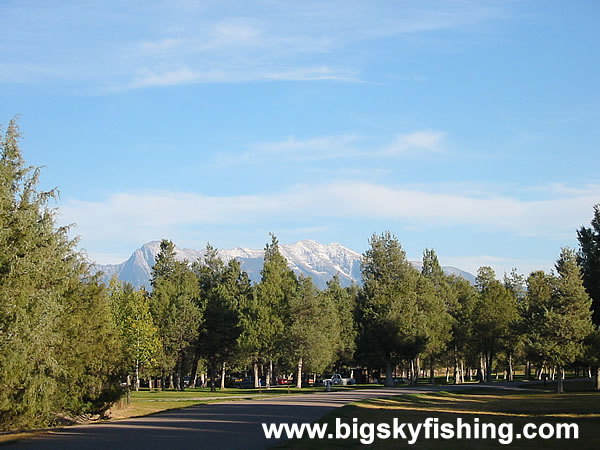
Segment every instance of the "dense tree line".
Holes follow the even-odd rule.
[[[209,383],[212,389],[225,388],[227,373],[252,375],[257,388],[262,375],[267,390],[280,374],[294,379],[295,386],[302,387],[307,376],[328,370],[361,372],[367,383],[378,377],[391,387],[399,377],[414,385],[427,376],[434,383],[436,373],[445,373],[448,380],[458,384],[475,378],[488,383],[498,371],[508,380],[514,380],[515,365],[524,366],[526,377],[555,376],[562,391],[562,374],[567,367],[595,367],[600,374],[599,292],[600,266],[600,213],[597,205],[591,227],[578,230],[580,250],[562,249],[552,273],[533,272],[526,278],[514,271],[499,281],[491,267],[480,267],[474,286],[460,277],[444,275],[434,249],[424,251],[421,271],[410,264],[398,239],[388,231],[371,237],[362,261],[362,286],[342,287],[336,275],[320,291],[307,276],[297,276],[288,266],[274,234],[266,245],[260,283],[252,284],[237,260],[223,261],[214,247],[207,245],[203,258],[196,261],[178,261],[173,242],[163,239],[152,271],[151,292],[112,280],[107,288],[90,271],[84,257],[75,250],[76,242],[68,238],[68,228],[57,227],[48,203],[57,192],[40,192],[37,187],[39,171],[25,164],[18,146],[19,131],[15,121],[10,123],[0,143],[0,430],[50,425],[71,416],[104,414],[127,386],[138,390],[142,378],[153,388],[185,389],[187,381]]]

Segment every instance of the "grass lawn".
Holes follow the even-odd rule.
[[[353,418],[358,418],[358,424],[369,423],[392,423],[395,417],[400,422],[417,424],[430,417],[439,419],[439,424],[445,423],[456,424],[459,417],[465,422],[473,424],[476,417],[480,423],[512,423],[515,435],[520,432],[526,423],[576,423],[579,427],[579,440],[540,439],[514,439],[508,448],[597,448],[600,441],[600,392],[579,392],[587,388],[576,382],[571,382],[571,391],[564,394],[505,391],[490,389],[473,389],[461,393],[435,392],[424,394],[410,394],[382,399],[372,399],[348,405],[333,411],[319,422],[328,424],[328,433],[335,429],[336,418],[340,418],[342,423],[353,424]],[[480,440],[453,440],[437,439],[425,440],[422,432],[416,444],[410,446],[406,440],[375,440],[371,448],[451,448],[472,449],[508,447],[493,439]],[[357,448],[362,446],[359,440],[304,440],[287,441],[280,448]]]

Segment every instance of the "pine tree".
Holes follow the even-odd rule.
[[[152,274],[152,282],[151,309],[154,322],[157,326],[159,335],[163,348],[160,354],[159,365],[163,374],[169,374],[176,384],[175,389],[183,389],[183,374],[193,363],[195,350],[197,346],[198,333],[202,320],[202,311],[198,306],[199,289],[197,279],[189,267],[186,261],[175,261],[174,243],[163,239]]]
[[[285,258],[280,254],[277,238],[271,233],[271,242],[265,246],[264,264],[261,273],[261,281],[257,288],[257,311],[261,316],[260,323],[256,323],[258,339],[253,341],[259,346],[257,352],[267,365],[266,386],[269,390],[271,382],[273,362],[280,356],[286,340],[285,331],[286,320],[289,316],[289,307],[290,299],[295,295],[297,287],[297,280],[293,271],[288,267]]]
[[[479,291],[479,297],[475,305],[473,313],[473,329],[477,344],[485,359],[485,378],[487,382],[491,382],[493,364],[499,352],[504,349],[508,337],[514,324],[518,318],[516,300],[511,294],[500,282],[495,279],[495,275],[492,269],[488,267],[483,267],[478,271],[477,284]]]
[[[55,227],[54,212],[47,204],[57,195],[56,190],[41,192],[37,187],[40,170],[26,165],[19,147],[20,132],[14,119],[0,138],[0,419],[0,430],[51,425],[59,413],[102,413],[110,403],[120,395],[118,362],[120,355],[120,344],[112,324],[105,290],[96,277],[89,277],[84,259],[74,249],[76,241],[69,239],[67,227]]]
[[[577,259],[582,271],[583,283],[592,300],[593,318],[595,324],[600,326],[600,204],[594,206],[594,216],[591,222],[591,227],[581,227],[577,232],[577,236],[580,246]]]
[[[288,333],[290,350],[297,364],[297,387],[302,388],[302,371],[309,371],[315,373],[321,372],[331,365],[335,360],[340,338],[340,330],[341,326],[336,305],[333,299],[327,295],[319,293],[313,284],[311,279],[301,275],[298,281],[297,293],[290,300],[290,315]]]
[[[211,390],[215,390],[214,381],[216,377],[216,370],[235,358],[239,352],[239,338],[243,330],[242,325],[242,306],[245,302],[245,296],[247,292],[247,275],[242,272],[238,261],[232,259],[226,267],[215,249],[209,244],[206,249],[203,261],[195,263],[194,268],[200,287],[200,299],[204,313],[204,320],[200,329],[199,348],[200,355],[208,362],[211,373]]]
[[[592,301],[584,287],[575,252],[568,248],[563,248],[560,256],[555,265],[558,277],[553,300],[545,315],[547,348],[546,353],[550,361],[560,368],[558,392],[562,392],[563,388],[562,384],[564,367],[573,362],[583,351],[583,342],[593,330],[591,305]]]
[[[357,325],[355,319],[356,305],[358,294],[358,286],[354,284],[346,288],[341,288],[337,273],[332,279],[327,282],[327,286],[321,295],[331,300],[336,308],[340,323],[340,331],[338,343],[332,345],[336,346],[338,371],[340,366],[345,366],[350,365],[354,358],[354,354],[356,350]]]
[[[406,259],[405,253],[396,237],[388,231],[379,236],[374,234],[369,241],[370,247],[363,255],[361,266],[363,282],[363,290],[359,298],[358,313],[360,325],[358,343],[361,358],[371,366],[386,366],[386,386],[393,386],[392,371],[394,366],[403,358],[410,359],[424,350],[426,343],[425,335],[421,332],[423,328],[423,320],[418,309],[417,286],[419,274]]]
[[[428,324],[428,342],[426,350],[426,355],[429,359],[430,367],[430,382],[435,383],[434,373],[435,359],[442,354],[451,338],[451,329],[453,320],[450,313],[456,306],[457,299],[455,293],[451,288],[447,277],[443,271],[434,250],[426,249],[423,255],[423,264],[421,273],[424,279],[429,281],[436,293],[430,294],[427,289],[422,289],[426,299],[429,299]],[[458,370],[458,354],[455,348],[454,354],[455,364],[455,383]],[[426,283],[421,282],[422,288],[426,288]]]

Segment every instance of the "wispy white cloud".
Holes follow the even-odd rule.
[[[600,197],[600,186],[590,186],[576,195],[558,195],[548,200],[525,200],[505,195],[472,196],[449,192],[438,192],[353,182],[339,182],[319,185],[300,185],[279,193],[256,195],[210,196],[193,193],[167,192],[122,193],[97,202],[69,200],[61,207],[62,221],[66,223],[74,222],[78,224],[77,233],[84,237],[84,244],[91,241],[104,242],[127,239],[139,242],[175,233],[190,235],[196,226],[245,226],[272,223],[296,224],[308,217],[326,227],[328,219],[397,221],[408,226],[418,225],[422,229],[436,229],[451,226],[460,226],[512,233],[518,235],[560,240],[570,237],[578,226],[588,221],[591,208]]]
[[[247,151],[239,153],[219,153],[217,163],[220,165],[231,165],[251,163],[261,163],[265,160],[271,160],[276,156],[278,161],[293,162],[326,160],[346,158],[380,158],[416,155],[427,153],[436,153],[442,151],[445,134],[441,132],[428,130],[396,135],[390,142],[382,145],[370,143],[366,137],[350,134],[330,136],[323,136],[301,139],[291,136],[283,140],[256,144]]]
[[[162,71],[142,70],[130,84],[123,86],[116,85],[109,87],[105,91],[118,91],[143,88],[203,83],[232,83],[246,81],[301,81],[334,80],[352,82],[359,82],[352,73],[342,70],[322,66],[320,67],[304,67],[287,70],[283,68],[276,69],[272,68],[264,68],[260,70],[250,71],[239,69],[220,68],[205,71],[195,70],[185,67],[174,70]]]
[[[118,12],[99,6],[55,5],[35,8],[15,7],[7,9],[6,35],[15,38],[9,45],[14,49],[4,63],[8,68],[0,78],[28,82],[47,78],[51,74],[88,84],[97,90],[114,91],[195,83],[242,82],[281,80],[292,81],[328,80],[346,82],[362,81],[367,59],[347,59],[346,53],[359,43],[403,35],[419,35],[438,30],[453,29],[502,17],[502,6],[472,2],[434,2],[424,6],[421,2],[391,4],[387,3],[365,4],[354,2],[259,2],[249,7],[243,2],[204,2],[200,5],[175,7],[163,2],[151,2],[143,13],[123,7]],[[34,60],[25,55],[36,55]]]

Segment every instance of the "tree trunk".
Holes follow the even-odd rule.
[[[493,360],[493,356],[491,352],[486,355],[486,363],[485,361],[486,367],[486,382],[491,383],[492,381]]]
[[[509,353],[508,362],[508,381],[510,381],[510,382],[514,381],[514,371],[513,364],[512,353]]]
[[[420,375],[420,358],[417,356],[415,359],[415,365],[414,363],[415,370],[415,374],[414,385],[418,387]]]
[[[446,368],[446,382],[447,384],[449,383],[449,379],[450,373],[448,365]]]
[[[483,355],[484,354],[481,354],[479,360],[479,364],[477,377],[478,377],[480,383],[483,383],[485,379],[485,359]]]
[[[523,377],[527,380],[530,380],[531,378],[531,363],[528,359],[526,362],[525,373],[525,377]]]
[[[210,364],[210,391],[212,392],[216,392],[215,380],[216,376],[216,362],[212,361]]]
[[[174,377],[172,373],[170,374],[169,375],[169,389],[175,390],[174,381]]]
[[[135,386],[135,390],[138,391],[139,391],[140,384],[139,375],[139,363],[137,359],[136,361],[136,367]]]
[[[460,383],[463,384],[464,384],[465,381],[464,376],[464,362],[461,358],[460,363]]]
[[[595,370],[595,389],[596,391],[600,391],[600,367],[596,367]]]
[[[453,356],[454,360],[454,377],[453,384],[459,384],[460,382],[458,374],[459,370],[458,361],[458,355],[457,348],[458,347],[454,346]]]
[[[268,366],[267,365],[266,384],[266,389],[271,389],[271,383],[272,365],[272,360],[270,360]]]
[[[191,386],[195,388],[197,383],[198,371],[199,357],[195,356],[193,360],[192,367],[192,371],[190,379],[191,381]]]
[[[563,379],[564,377],[564,371],[563,367],[559,367],[557,373],[558,371],[557,378],[557,393],[562,394],[560,393],[564,393]]]
[[[254,360],[253,365],[254,383],[254,387],[257,388],[259,388],[260,377],[259,376],[259,367],[257,362],[255,361]]]
[[[222,364],[221,373],[220,388],[221,390],[225,389],[226,368],[226,364],[224,361]]]
[[[302,365],[303,361],[301,356],[298,361],[297,368],[297,383],[296,387],[299,389],[302,388]]]
[[[435,384],[434,364],[434,359],[433,357],[434,356],[430,357],[430,370],[429,372],[430,384]]]
[[[392,368],[393,370],[391,361],[387,360],[389,361],[386,361],[386,375],[385,386],[388,387],[393,387],[394,385],[393,381]]]

